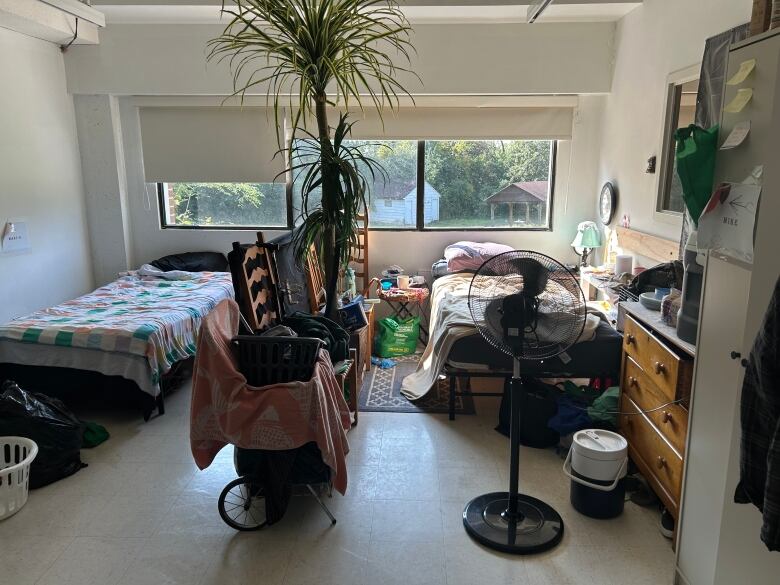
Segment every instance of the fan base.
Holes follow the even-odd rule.
[[[509,492],[493,492],[476,497],[468,503],[463,513],[463,523],[468,534],[479,543],[489,548],[512,554],[532,554],[546,551],[560,543],[564,532],[563,520],[553,508],[541,500],[525,495],[518,495],[518,513],[514,522],[508,510]]]

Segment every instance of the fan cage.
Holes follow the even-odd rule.
[[[587,309],[585,298],[577,278],[563,265],[551,257],[530,250],[515,250],[500,254],[486,261],[476,272],[469,288],[468,305],[476,327],[486,341],[503,352],[521,360],[539,360],[554,357],[564,352],[580,339],[585,328]],[[527,327],[520,352],[514,350],[505,340],[500,320],[504,299],[510,295],[522,293],[527,284],[533,288],[534,284],[524,282],[523,272],[528,273],[530,267],[541,268],[547,277],[543,290],[536,298],[538,303],[536,328]]]

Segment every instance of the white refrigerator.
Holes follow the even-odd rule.
[[[739,361],[748,356],[780,273],[780,28],[736,44],[730,49],[727,80],[737,75],[741,67],[749,68],[755,59],[752,71],[741,82],[725,87],[724,105],[732,104],[740,90],[752,89],[752,97],[740,111],[723,111],[720,136],[721,143],[738,124],[750,121],[750,133],[738,147],[718,152],[715,182],[742,182],[759,166],[763,166],[762,188],[755,228],[753,263],[737,259],[727,251],[708,251],[697,339],[697,348],[677,545],[675,583],[689,585],[780,584],[780,552],[770,553],[760,540],[761,514],[753,505],[733,504],[734,492],[738,481],[741,432],[740,399],[744,370]]]

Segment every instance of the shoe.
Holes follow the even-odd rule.
[[[663,536],[669,539],[673,538],[675,526],[675,521],[671,514],[664,508],[661,514],[660,521],[660,531]]]

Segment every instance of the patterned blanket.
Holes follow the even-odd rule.
[[[196,338],[202,318],[224,299],[234,297],[230,274],[219,272],[179,273],[174,281],[164,277],[145,275],[142,271],[126,272],[117,280],[85,295],[53,307],[38,311],[0,326],[0,339],[26,343],[82,348],[144,356],[149,364],[153,387],[158,388],[160,377],[177,361],[191,357],[195,354]]]

